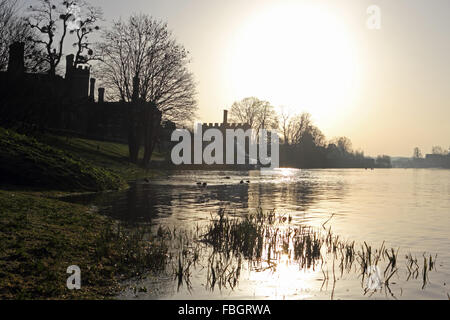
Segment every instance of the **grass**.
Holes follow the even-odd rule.
[[[30,137],[0,127],[0,299],[99,299],[112,297],[119,289],[120,280],[159,270],[166,264],[167,250],[163,237],[151,237],[147,226],[124,226],[113,220],[90,211],[88,207],[59,201],[57,197],[78,193],[102,191],[127,188],[126,181],[155,176],[160,171],[143,169],[128,162],[128,149],[125,144],[104,142],[75,138],[69,138],[52,135]],[[82,290],[71,291],[66,288],[67,267],[71,265],[79,265],[82,273]],[[162,156],[155,154],[156,159]]]
[[[105,217],[90,211],[87,207],[32,195],[12,192],[0,191],[0,239],[0,299],[96,299],[111,298],[119,289],[119,280],[160,269],[166,264],[167,248],[162,238],[152,238],[144,227],[131,229],[120,225]],[[81,268],[82,290],[69,291],[66,287],[67,267],[71,265],[77,265]]]
[[[232,253],[239,254],[243,254],[246,259],[261,258],[264,243],[265,229],[265,222],[272,222],[270,212],[267,216],[261,211],[247,216],[241,220],[228,218],[225,214],[224,210],[220,209],[218,213],[218,219],[212,219],[208,231],[203,237],[203,241],[213,246],[216,251],[228,254]]]
[[[67,152],[74,154],[98,167],[106,169],[118,175],[125,180],[130,181],[146,177],[158,176],[160,171],[152,169],[147,170],[137,165],[133,164],[128,161],[128,145],[126,144],[85,139],[77,138],[73,138],[51,135],[39,136],[40,140]],[[155,161],[160,161],[164,159],[164,155],[154,151],[151,159]]]
[[[92,163],[70,153],[41,142],[27,136],[19,134],[13,131],[0,128],[0,174],[2,178],[1,182],[17,185],[30,187],[49,188],[56,190],[73,191],[99,191],[124,188],[126,184],[124,180],[116,174],[104,168],[99,167]]]

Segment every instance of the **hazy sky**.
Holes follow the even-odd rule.
[[[301,1],[270,0],[91,0],[90,2],[103,8],[106,20],[128,17],[131,13],[144,12],[166,21],[177,38],[191,53],[192,60],[191,69],[198,83],[199,119],[204,122],[221,122],[223,109],[229,107],[233,101],[249,96],[255,96],[269,101],[278,108],[282,106],[291,112],[310,111],[315,122],[328,138],[344,135],[351,139],[354,147],[363,149],[367,155],[385,154],[410,156],[414,147],[418,146],[427,154],[435,144],[448,149],[450,142],[450,1],[446,0],[322,0]],[[381,30],[370,30],[366,27],[367,9],[373,3],[381,8]]]

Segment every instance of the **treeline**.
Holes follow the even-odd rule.
[[[289,114],[283,111],[279,112],[267,101],[262,101],[254,97],[250,97],[234,103],[230,109],[230,120],[234,122],[250,124],[252,128],[257,129],[263,128],[277,130],[280,135],[280,165],[284,167],[310,168],[391,168],[392,166],[390,157],[386,155],[381,155],[376,158],[366,157],[363,151],[353,150],[351,140],[346,137],[340,137],[328,140],[321,131],[313,122],[309,113]]]
[[[366,157],[362,151],[353,151],[342,148],[339,143],[333,142],[330,143],[325,146],[319,146],[309,143],[306,141],[293,145],[282,144],[280,147],[280,165],[284,167],[311,168],[391,168],[392,166],[390,157],[385,155],[379,156],[375,159],[370,157]],[[338,141],[343,139],[348,140],[345,136],[337,139]]]
[[[398,158],[393,161],[393,166],[403,168],[450,168],[450,148],[447,150],[439,146],[433,146],[430,154],[423,155],[419,147],[414,148],[413,154],[411,158]]]

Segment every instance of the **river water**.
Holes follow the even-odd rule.
[[[219,208],[225,208],[237,215],[243,216],[259,208],[266,210],[274,209],[278,215],[292,216],[292,225],[307,225],[321,230],[323,223],[342,239],[354,241],[359,245],[365,242],[378,249],[384,241],[386,247],[399,250],[399,271],[391,278],[389,290],[380,290],[367,294],[360,276],[345,273],[336,275],[337,282],[325,282],[323,270],[301,269],[293,262],[280,260],[276,269],[257,271],[250,263],[242,269],[238,285],[234,288],[206,289],[206,271],[204,267],[194,270],[191,281],[192,287],[179,286],[169,277],[152,278],[130,282],[130,286],[146,286],[148,292],[136,293],[131,289],[124,291],[118,298],[127,299],[342,299],[448,299],[450,279],[450,170],[416,169],[379,169],[375,170],[353,169],[314,170],[278,169],[263,175],[258,171],[175,171],[150,183],[144,181],[135,183],[128,191],[106,194],[82,200],[101,206],[106,213],[118,219],[128,221],[150,221],[154,224],[180,228],[193,228],[198,224],[206,223]],[[423,255],[437,257],[435,269],[427,274],[428,281],[424,287],[421,277],[406,280],[407,274],[405,255],[410,253],[418,259],[418,264],[423,265]],[[198,186],[199,182],[207,182],[207,187]]]

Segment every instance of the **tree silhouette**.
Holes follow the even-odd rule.
[[[49,67],[48,74],[54,76],[63,56],[63,50],[65,41],[68,34],[76,33],[78,41],[74,44],[77,48],[77,56],[74,64],[86,63],[90,60],[83,54],[86,50],[89,57],[93,54],[90,44],[87,40],[87,36],[98,28],[95,24],[101,16],[100,10],[90,6],[85,1],[68,1],[38,0],[38,5],[29,5],[28,12],[27,22],[30,28],[37,32],[28,39],[36,46],[43,46],[45,53],[44,60],[48,63]]]
[[[278,121],[278,117],[273,106],[269,102],[260,100],[255,97],[248,97],[240,101],[234,102],[230,110],[230,121],[240,123],[247,123],[254,129],[258,132],[261,128],[270,129],[277,129],[279,124]]]
[[[150,16],[143,14],[132,15],[127,21],[114,21],[112,28],[104,32],[104,40],[99,46],[101,61],[98,71],[99,76],[107,89],[111,98],[129,102],[133,100],[133,79],[139,79],[139,85],[138,98],[142,101],[154,104],[162,113],[163,119],[178,122],[182,122],[193,119],[197,108],[195,82],[192,74],[187,67],[190,61],[188,57],[189,54],[184,47],[176,42],[166,23],[154,19]]]
[[[325,138],[322,132],[313,123],[311,117],[309,113],[304,112],[300,114],[292,117],[289,121],[288,128],[289,126],[289,135],[287,140],[291,143],[289,144],[297,145],[301,143],[306,138],[310,139],[317,146],[324,146],[325,142]]]
[[[32,43],[27,40],[34,35],[33,31],[22,17],[19,16],[18,11],[19,8],[17,0],[0,0],[0,72],[6,69],[8,64],[9,50],[10,45],[16,42],[21,42],[25,44],[24,48],[25,70],[33,72],[47,70],[48,66],[44,62],[44,56],[42,50],[38,48]]]
[[[80,2],[73,11],[76,11],[76,17],[70,27],[70,33],[76,35],[76,42],[72,43],[76,50],[74,65],[76,66],[80,64],[86,64],[99,58],[94,51],[93,45],[89,40],[89,36],[95,32],[101,30],[97,23],[102,19],[103,14],[101,9],[90,5],[85,2]]]
[[[187,67],[189,63],[188,54],[184,47],[176,42],[166,23],[153,19],[150,15],[139,14],[131,16],[127,21],[114,21],[112,28],[105,32],[103,42],[99,45],[100,59],[98,74],[105,87],[109,89],[112,98],[140,105],[144,110],[140,113],[135,113],[133,107],[130,108],[129,121],[129,135],[130,157],[131,161],[136,162],[142,139],[145,147],[143,164],[148,166],[154,146],[154,133],[157,119],[169,120],[180,123],[193,119],[197,106],[195,84],[193,76]]]
[[[439,155],[445,155],[446,153],[441,146],[433,146],[432,149],[432,154]]]
[[[330,142],[335,145],[336,145],[337,148],[342,155],[350,154],[352,151],[352,143],[350,139],[346,137],[337,137],[339,138],[335,138]]]
[[[415,147],[413,153],[413,158],[415,159],[419,159],[423,157],[421,150],[417,147]]]

